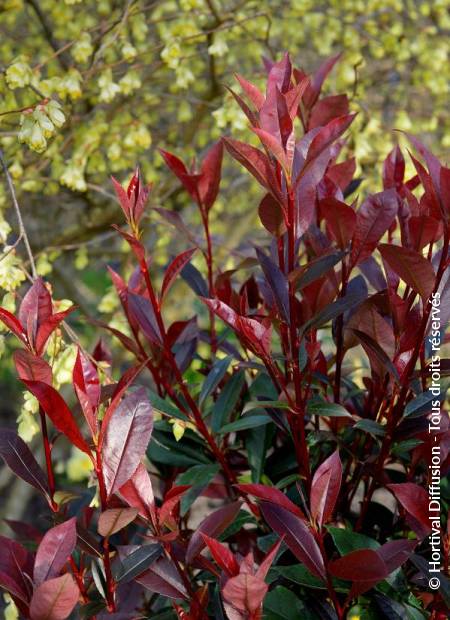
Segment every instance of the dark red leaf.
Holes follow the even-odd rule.
[[[317,158],[343,134],[351,124],[357,114],[353,113],[341,117],[335,118],[319,130],[312,140],[309,149],[308,148],[307,161],[309,162]]]
[[[310,507],[311,515],[316,522],[321,526],[326,523],[331,519],[341,486],[342,474],[342,466],[338,450],[336,450],[333,454],[324,461],[318,468],[315,473],[312,481]]]
[[[202,532],[202,537],[215,561],[225,572],[229,576],[233,576],[239,574],[239,565],[234,555],[225,545],[203,533]]]
[[[30,606],[30,616],[31,620],[65,620],[70,615],[78,601],[79,590],[70,574],[64,575],[47,581],[38,586],[33,595]]]
[[[347,115],[349,110],[349,103],[347,95],[344,94],[340,95],[333,95],[320,99],[314,107],[310,116],[308,125],[308,129],[312,129],[316,127],[324,126],[334,119],[338,117]]]
[[[258,112],[263,105],[265,100],[264,96],[261,92],[256,86],[237,74],[235,76],[240,85],[248,98],[252,103]]]
[[[36,553],[33,576],[36,585],[39,585],[45,581],[59,575],[75,549],[77,537],[76,526],[76,518],[74,517],[67,521],[48,530],[40,543]]]
[[[350,581],[376,583],[386,578],[389,573],[387,568],[382,558],[378,555],[377,551],[370,549],[361,549],[352,552],[329,564],[329,570],[337,578]]]
[[[130,315],[138,324],[149,341],[150,342],[157,345],[161,344],[161,336],[153,309],[153,308],[149,300],[145,297],[129,292],[128,297],[128,310]]]
[[[66,310],[53,314],[45,320],[39,326],[36,337],[35,348],[38,355],[42,355],[45,349],[45,346],[50,336],[59,326],[63,322],[67,316],[75,310],[75,306],[71,306]]]
[[[421,539],[429,535],[432,529],[429,518],[430,515],[428,506],[429,500],[426,490],[422,487],[416,484],[408,483],[390,484],[386,487],[392,492],[407,514],[412,528]]]
[[[146,450],[151,437],[153,426],[153,411],[144,388],[140,388],[124,398],[114,411],[107,426],[102,448],[103,464],[103,473],[108,494],[112,494],[125,484],[134,474]]]
[[[12,314],[4,308],[0,308],[0,319],[7,328],[23,342],[27,345],[27,338],[26,333],[24,328],[18,319]]]
[[[207,516],[198,527],[193,534],[189,542],[186,555],[186,560],[189,564],[202,550],[206,544],[202,536],[204,534],[212,538],[219,536],[234,520],[239,512],[242,503],[238,501],[218,509]]]
[[[95,437],[98,433],[98,422],[96,412],[100,402],[101,390],[98,374],[95,366],[79,347],[78,349],[77,356],[73,371],[73,384],[81,407],[92,434]]]
[[[391,244],[381,244],[378,248],[384,260],[413,290],[421,296],[424,301],[428,299],[434,289],[435,275],[432,264],[416,251],[408,248]]]
[[[26,444],[14,431],[6,429],[0,429],[0,455],[11,470],[19,477],[26,482],[34,487],[45,495],[48,495],[48,488],[46,476],[38,464],[30,450]]]
[[[212,207],[217,197],[219,189],[221,177],[221,170],[223,154],[223,143],[219,141],[209,149],[202,163],[200,173],[200,178],[198,184],[198,190],[202,206],[207,212]]]
[[[394,221],[398,208],[397,198],[394,190],[387,190],[368,197],[361,206],[357,213],[356,226],[353,237],[351,258],[354,265],[359,263],[370,257],[378,242]]]
[[[321,215],[325,218],[328,228],[333,238],[341,249],[346,249],[354,233],[356,225],[356,214],[351,207],[333,197],[329,197],[320,202]]]
[[[282,506],[266,502],[261,503],[261,510],[265,519],[269,525],[279,536],[284,538],[285,543],[300,562],[304,563],[307,568],[315,575],[325,581],[325,570],[324,561],[319,547],[308,525],[305,521]]]
[[[398,145],[388,154],[384,162],[383,171],[383,183],[384,189],[388,189],[393,188],[399,191],[403,185],[405,169],[405,161],[402,152]]]
[[[161,557],[155,561],[147,571],[137,577],[135,581],[151,591],[172,599],[187,599],[188,595],[186,588],[181,579],[179,573],[174,565],[166,557]]]
[[[260,203],[258,211],[261,222],[268,232],[277,237],[282,236],[286,231],[286,225],[283,211],[278,201],[275,200],[271,194],[266,194]]]
[[[90,449],[80,432],[71,412],[61,395],[51,386],[40,381],[33,381],[23,380],[28,389],[37,399],[41,407],[48,416],[57,430],[64,434],[70,441],[74,445],[82,451],[90,455],[91,453]]]
[[[190,195],[196,201],[198,197],[197,192],[197,178],[189,173],[184,164],[178,157],[171,153],[162,149],[158,149],[169,169],[176,175]]]
[[[14,352],[13,357],[18,377],[22,380],[41,381],[50,385],[52,384],[52,370],[48,363],[44,359],[33,354],[27,350],[19,349]]]
[[[161,288],[161,292],[160,297],[162,301],[175,280],[178,275],[189,261],[197,250],[197,248],[191,248],[181,253],[174,258],[168,266],[165,272],[163,282]]]
[[[299,507],[295,504],[280,490],[275,487],[271,487],[261,484],[240,484],[236,487],[244,493],[255,496],[260,499],[282,507],[291,512],[302,519],[306,521],[304,514]]]
[[[18,318],[27,333],[28,341],[34,346],[38,329],[52,314],[52,302],[50,294],[46,287],[42,278],[37,278],[25,295],[20,306]]]
[[[153,524],[156,525],[156,518],[155,503],[152,485],[150,477],[144,465],[140,463],[133,475],[125,484],[120,487],[119,494],[130,506],[138,509],[140,515],[146,518],[150,518]]]

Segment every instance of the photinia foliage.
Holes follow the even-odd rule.
[[[342,157],[346,132],[354,118],[345,95],[321,97],[322,84],[338,59],[332,58],[308,77],[285,56],[278,63],[266,63],[268,77],[265,93],[238,75],[239,92],[229,89],[248,119],[259,147],[227,137],[210,148],[200,163],[188,166],[174,154],[161,150],[163,158],[199,210],[205,240],[197,241],[179,214],[158,208],[161,215],[188,239],[186,249],[169,263],[161,281],[152,268],[152,251],[143,244],[143,215],[151,215],[150,191],[137,170],[126,189],[112,179],[127,225],[115,228],[131,248],[136,267],[128,281],[110,268],[128,329],[103,325],[134,361],[124,369],[115,367],[102,341],[89,352],[80,347],[73,370],[73,394],[62,394],[52,386],[52,361],[46,353],[46,342],[73,310],[55,314],[48,286],[37,278],[25,294],[17,316],[0,308],[0,319],[19,340],[14,360],[19,378],[39,402],[46,471],[12,429],[0,433],[0,454],[14,473],[42,494],[48,505],[46,531],[31,523],[9,522],[17,540],[1,538],[0,584],[11,596],[22,617],[37,620],[63,620],[75,612],[81,618],[216,620],[387,618],[445,619],[450,604],[449,537],[445,517],[429,520],[427,492],[431,449],[438,447],[443,477],[449,472],[450,429],[443,403],[439,427],[429,423],[442,403],[429,392],[434,344],[441,342],[450,307],[449,264],[450,171],[416,139],[410,136],[414,176],[406,177],[404,155],[397,146],[383,164],[383,190],[363,197],[356,195],[355,159]],[[219,191],[224,151],[242,165],[263,189],[257,210],[268,241],[255,246],[229,271],[217,261],[209,217]],[[64,440],[85,453],[92,462],[94,487],[82,492],[62,488],[60,476],[55,473],[53,447]],[[177,278],[182,278],[199,297],[200,316],[168,323],[166,310]],[[438,590],[427,588],[431,532],[442,542],[442,571]],[[448,481],[443,481],[441,502],[445,510],[450,497]],[[206,279],[191,261],[204,260]],[[448,360],[441,359],[442,379],[448,374]],[[204,510],[206,497],[215,507]]]

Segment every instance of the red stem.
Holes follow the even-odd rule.
[[[115,588],[115,584],[112,576],[110,556],[109,543],[108,537],[105,537],[103,541],[103,559],[105,571],[106,585],[107,592],[106,593],[108,611],[112,612],[116,611],[114,596]],[[103,473],[101,452],[97,448],[96,455],[96,462],[95,466],[99,488],[101,507],[101,511],[104,512],[107,508],[107,493]]]
[[[48,483],[49,489],[49,503],[50,507],[53,512],[58,512],[58,506],[54,500],[54,496],[56,487],[51,455],[51,448],[49,439],[45,413],[41,407],[39,407],[39,411],[44,448]]]

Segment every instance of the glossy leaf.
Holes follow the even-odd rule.
[[[342,478],[342,464],[337,449],[333,454],[324,461],[318,468],[315,473],[312,481],[310,507],[311,515],[316,522],[321,526],[332,518],[335,506],[339,495]]]
[[[426,301],[429,297],[434,288],[435,279],[435,275],[432,264],[416,251],[406,248],[391,244],[380,244],[379,250],[385,262],[416,292]]]
[[[51,579],[39,585],[34,592],[30,605],[30,616],[31,620],[64,620],[69,617],[78,601],[79,591],[71,575],[65,574],[63,576]]]
[[[138,513],[138,508],[113,508],[102,512],[99,518],[97,529],[99,534],[104,537],[108,537],[118,532],[134,521]]]
[[[321,579],[325,579],[325,570],[324,561],[319,547],[308,525],[305,521],[282,506],[266,502],[261,503],[261,510],[264,518],[272,529],[281,537],[283,537],[286,544],[299,561],[305,564],[312,573]]]
[[[0,455],[3,459],[8,467],[20,478],[47,496],[49,491],[46,476],[38,464],[35,458],[26,444],[15,432],[8,429],[0,429]]]
[[[217,537],[233,522],[241,507],[241,503],[238,501],[226,505],[216,510],[207,516],[200,524],[192,536],[189,542],[186,555],[187,562],[191,562],[202,550],[205,546],[205,542],[202,535],[205,534],[211,538]]]
[[[191,248],[181,253],[173,259],[166,269],[164,276],[163,282],[161,288],[161,299],[163,299],[169,290],[178,275],[183,269],[191,259],[197,248]]]
[[[82,451],[90,455],[91,452],[79,429],[71,412],[61,395],[51,386],[40,381],[33,381],[25,380],[23,381],[27,388],[37,399],[41,407],[48,416],[57,430],[63,433],[69,440],[74,445]]]
[[[75,548],[77,539],[76,524],[76,519],[72,518],[67,521],[48,530],[40,543],[36,553],[33,576],[36,584],[38,585],[51,578],[58,576],[68,561]]]
[[[146,450],[150,440],[153,428],[153,414],[151,405],[147,398],[144,388],[140,388],[124,398],[114,411],[110,419],[106,431],[102,449],[103,463],[103,473],[108,494],[111,495],[126,483],[134,474]]]

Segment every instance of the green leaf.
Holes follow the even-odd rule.
[[[385,430],[384,426],[380,424],[373,420],[366,419],[362,419],[357,422],[352,428],[363,431],[371,434],[375,436],[385,436]]]
[[[428,391],[422,393],[412,400],[407,403],[404,410],[404,416],[413,418],[422,416],[432,410],[432,400],[439,400],[441,403],[445,400],[447,392],[450,386],[450,382],[445,381],[441,387],[439,396],[435,396]]]
[[[339,528],[328,525],[327,529],[331,536],[336,547],[341,555],[343,556],[352,552],[353,551],[363,549],[370,549],[377,550],[381,545],[375,540],[365,535],[346,529]]]
[[[188,467],[202,463],[209,464],[212,463],[206,456],[198,443],[190,439],[190,435],[187,430],[181,442],[177,442],[174,437],[171,429],[163,432],[158,430],[154,431],[150,444],[147,450],[147,457],[152,461],[176,467]]]
[[[219,432],[220,428],[229,421],[231,415],[238,402],[245,380],[245,372],[242,370],[232,375],[225,385],[213,407],[211,421],[211,427],[214,432]]]
[[[180,514],[184,517],[190,508],[192,504],[213,479],[218,472],[220,468],[218,464],[205,465],[195,465],[177,477],[176,481],[178,485],[191,485],[191,488],[183,494],[180,503]]]
[[[353,419],[351,414],[346,408],[341,405],[337,403],[331,403],[317,400],[313,400],[308,403],[307,408],[307,412],[312,415],[315,415],[331,417],[345,417]]]
[[[246,434],[245,441],[246,450],[248,455],[248,459],[251,470],[252,482],[259,483],[263,474],[266,457],[269,446],[273,436],[274,429],[273,425],[265,425],[253,429],[249,429]]]
[[[242,412],[242,414],[249,413],[247,412],[266,408],[283,409],[290,409],[289,404],[283,401],[259,400],[253,400],[246,403]]]
[[[174,417],[178,419],[185,420],[187,419],[185,415],[175,406],[168,401],[162,398],[158,394],[148,389],[148,394],[149,400],[155,410],[165,414],[170,417]]]
[[[297,620],[300,618],[307,620],[313,620],[313,616],[307,610],[304,605],[296,595],[290,590],[282,586],[277,586],[266,595],[264,602],[264,620]]]
[[[211,393],[212,394],[221,381],[225,375],[232,359],[231,355],[217,361],[212,368],[206,378],[202,386],[200,394],[199,401],[200,407]]]
[[[222,434],[227,433],[240,431],[258,427],[272,422],[270,416],[266,415],[248,415],[224,426],[220,431]]]
[[[310,572],[303,564],[296,564],[296,565],[276,567],[274,570],[278,572],[283,577],[293,582],[309,588],[320,589],[326,589],[324,582],[313,575]]]

